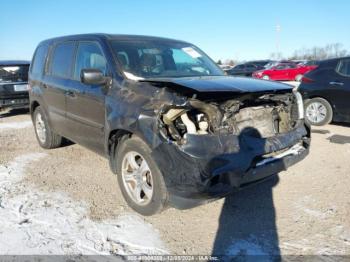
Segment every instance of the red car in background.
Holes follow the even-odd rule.
[[[304,74],[318,67],[316,63],[312,61],[312,63],[297,64],[292,62],[287,62],[279,63],[268,68],[254,72],[252,76],[255,78],[258,78],[268,80],[273,80],[296,81],[300,81]]]

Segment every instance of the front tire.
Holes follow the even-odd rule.
[[[146,143],[136,136],[132,136],[131,138],[122,139],[118,145],[116,157],[118,182],[122,193],[125,200],[132,209],[141,214],[147,216],[153,215],[159,213],[167,207],[168,201],[168,194],[162,174],[157,165],[151,156],[151,150]]]
[[[332,121],[333,113],[332,107],[331,106],[328,101],[322,98],[312,98],[314,99],[307,100],[305,103],[305,119],[309,124],[317,126],[322,126],[328,124]]]
[[[41,147],[47,149],[51,149],[56,148],[60,146],[62,142],[62,137],[59,135],[53,132],[48,122],[47,117],[43,110],[42,110],[40,106],[38,106],[35,110],[33,114],[33,121],[36,137],[38,142]]]

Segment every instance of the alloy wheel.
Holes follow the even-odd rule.
[[[151,171],[148,164],[143,156],[136,152],[132,151],[125,154],[125,155],[122,161],[122,178],[124,186],[128,195],[136,204],[141,205],[145,205],[149,204],[152,199],[153,193],[153,180]]]
[[[35,127],[38,138],[40,141],[40,142],[44,144],[46,141],[46,127],[41,113],[39,111],[36,115],[35,123]]]
[[[308,119],[311,123],[319,123],[323,121],[326,118],[327,114],[327,110],[325,106],[321,103],[317,102],[312,102],[314,103],[309,104],[306,109],[306,115]]]

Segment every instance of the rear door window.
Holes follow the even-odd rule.
[[[73,56],[74,58],[75,46],[76,46],[75,42],[63,42],[65,43],[60,43],[56,45],[52,53],[51,57],[51,61],[49,69],[49,73],[54,76],[67,79],[71,78],[72,66]]]
[[[74,79],[76,80],[80,80],[80,74],[82,69],[97,69],[101,71],[104,75],[106,74],[106,70],[107,64],[106,60],[98,44],[93,42],[81,42],[78,47],[76,60],[74,72]]]
[[[344,60],[340,60],[338,64],[337,69],[336,71],[340,74],[347,77],[350,77],[350,59],[342,59]]]

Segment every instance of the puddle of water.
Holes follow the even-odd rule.
[[[350,136],[336,135],[334,135],[328,138],[328,139],[331,143],[342,144],[350,144]]]

